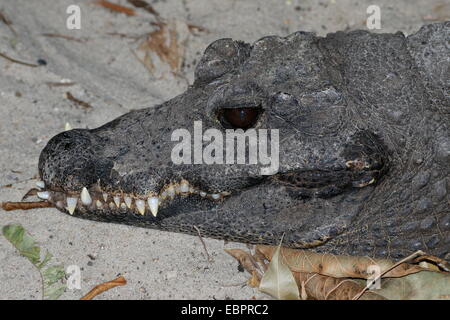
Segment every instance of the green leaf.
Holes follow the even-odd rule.
[[[47,300],[57,300],[65,291],[66,287],[65,285],[62,285],[58,286],[54,286],[47,289],[44,294],[44,298]]]
[[[40,249],[35,243],[34,239],[26,233],[24,228],[20,225],[8,225],[3,227],[2,231],[5,238],[13,244],[19,252],[22,255],[29,259],[31,263],[32,263],[36,266],[40,261]]]
[[[277,299],[290,300],[298,300],[300,299],[298,287],[292,273],[288,267],[283,261],[282,257],[280,256],[281,242],[274,254],[266,272],[264,274],[262,278],[260,283],[259,290],[268,294],[272,296]]]
[[[65,274],[64,267],[59,265],[55,266],[47,266],[53,256],[47,251],[42,262],[40,257],[41,250],[39,246],[37,246],[35,241],[26,231],[21,225],[7,225],[2,228],[2,232],[6,239],[11,242],[21,255],[27,258],[37,269],[40,272],[43,283],[43,297],[47,299],[56,299],[60,297],[64,291],[66,287],[65,285],[56,286],[55,284],[65,278]]]

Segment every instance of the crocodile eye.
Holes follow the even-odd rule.
[[[256,123],[261,112],[261,108],[251,107],[242,107],[238,108],[222,108],[219,115],[219,119],[225,128],[242,129],[247,129],[253,127]]]

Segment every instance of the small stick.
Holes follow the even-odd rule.
[[[94,3],[115,12],[123,13],[129,16],[135,16],[136,14],[134,10],[130,8],[119,5],[105,0],[98,0]]]
[[[32,196],[37,195],[37,192],[40,191],[36,188],[33,188],[31,189],[23,196],[21,200],[22,202],[28,198],[28,197]]]
[[[407,257],[399,261],[383,272],[374,279],[368,284],[366,286],[363,290],[355,296],[352,300],[357,300],[367,291],[369,287],[382,277],[384,275],[398,266],[411,260],[413,260],[417,258],[426,254],[423,251],[419,250]]]
[[[7,211],[18,210],[27,210],[39,208],[44,208],[55,207],[50,202],[44,201],[39,201],[35,202],[2,202],[1,206],[3,210]]]
[[[198,227],[194,225],[194,227],[196,230],[198,234],[200,240],[203,246],[205,253],[206,253],[208,262],[211,263],[212,261],[212,260],[207,250],[206,244],[205,243],[201,235],[200,231]]]
[[[46,82],[46,84],[50,87],[58,87],[71,86],[75,85],[75,82]]]
[[[66,92],[66,96],[70,101],[74,102],[79,105],[87,109],[93,108],[92,107],[92,106],[86,102],[85,102],[74,97],[70,92]]]
[[[41,35],[47,37],[60,38],[73,41],[79,42],[81,43],[86,42],[86,39],[81,39],[70,36],[60,34],[48,33],[44,33]]]
[[[25,62],[17,60],[6,55],[0,52],[0,56],[14,63],[15,63],[31,67],[38,67],[38,65]]]
[[[85,295],[79,300],[91,300],[95,297],[103,292],[104,292],[117,286],[122,286],[127,284],[126,280],[123,276],[119,276],[119,277],[111,281],[105,282],[96,286]]]

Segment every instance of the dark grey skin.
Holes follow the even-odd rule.
[[[229,39],[217,40],[208,47],[196,70],[194,84],[184,93],[161,105],[130,112],[96,129],[77,129],[61,133],[51,139],[40,156],[39,169],[51,202],[63,212],[67,212],[66,196],[76,197],[78,201],[73,216],[83,218],[186,233],[254,244],[278,244],[284,234],[283,245],[298,248],[312,248],[318,252],[400,258],[420,249],[448,260],[450,256],[449,171],[450,165],[449,110],[450,22],[424,26],[415,34],[406,37],[402,34],[374,34],[366,31],[338,32],[323,38],[310,33],[298,32],[284,38],[275,36],[265,37],[251,45]],[[176,142],[170,141],[173,130],[183,128],[192,131],[194,121],[203,120],[203,128],[216,128],[224,132],[227,125],[222,118],[226,108],[257,108],[258,118],[253,128],[280,129],[280,166],[277,174],[266,176],[260,174],[260,165],[173,165],[170,155]],[[194,187],[209,193],[230,192],[220,200],[184,193],[161,203],[156,218],[151,214],[147,205],[144,216],[137,212],[135,200],[161,193],[164,186],[185,179]],[[123,206],[113,207],[114,196],[132,196],[133,202],[130,208]],[[84,205],[78,196],[85,186],[93,199],[92,204]],[[107,192],[106,206],[101,195]],[[97,199],[103,205],[96,207]]]

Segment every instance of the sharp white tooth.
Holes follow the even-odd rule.
[[[108,196],[108,194],[107,193],[103,193],[103,198],[105,202],[107,202]]]
[[[72,129],[72,127],[69,122],[66,122],[65,125],[65,131],[73,130]]]
[[[125,197],[124,199],[125,203],[128,208],[131,208],[132,202],[132,198],[130,197]]]
[[[165,199],[167,197],[167,193],[165,190],[161,193],[160,197],[163,199]]]
[[[140,199],[139,199],[135,201],[136,205],[137,208],[140,214],[143,215],[145,214],[145,201]]]
[[[37,181],[36,184],[37,187],[41,189],[44,189],[45,187],[45,183],[42,181]]]
[[[193,187],[189,187],[189,193],[196,193],[196,191]]]
[[[67,204],[67,209],[72,216],[73,214],[77,204],[77,198],[69,197],[68,196],[66,200]]]
[[[49,199],[50,195],[51,194],[47,191],[42,191],[44,192],[37,192],[37,196],[42,199],[47,200]]]
[[[103,206],[103,205],[100,200],[96,200],[96,204],[97,208],[102,208]]]
[[[119,196],[114,196],[113,198],[114,202],[119,209],[120,206],[120,201],[121,203],[120,198]]]
[[[154,217],[158,216],[157,215],[159,203],[159,198],[157,197],[151,197],[147,200],[150,210]]]
[[[207,193],[203,191],[201,191],[200,194],[201,197],[206,197]]]
[[[115,210],[116,208],[115,204],[112,202],[109,203],[109,207],[111,210]]]
[[[180,192],[181,192],[185,193],[189,191],[189,184],[186,180],[182,180],[179,187]]]
[[[126,204],[125,203],[121,203],[120,208],[124,210],[127,208]]]
[[[211,194],[211,197],[215,200],[221,199],[220,198],[220,194]]]
[[[169,186],[171,187],[167,188],[166,193],[167,191],[167,195],[173,198],[175,195],[175,190],[173,186]]]
[[[84,205],[90,205],[92,203],[92,199],[86,187],[83,187],[81,194],[81,200]]]

